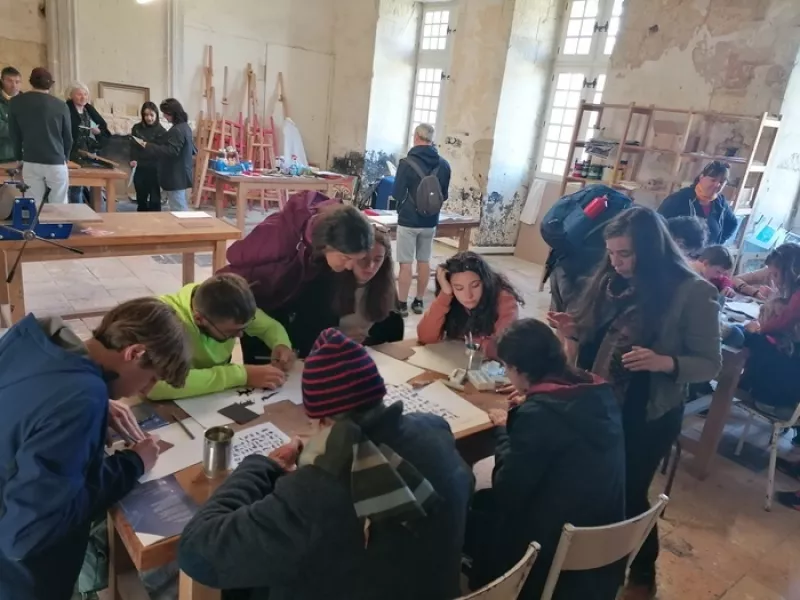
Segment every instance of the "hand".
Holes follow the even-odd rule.
[[[622,361],[625,368],[633,372],[653,372],[672,373],[675,369],[675,362],[672,357],[660,355],[649,349],[636,346],[633,346],[632,350],[622,356]]]
[[[101,134],[101,130],[97,127],[92,127],[90,131],[91,131],[92,134],[96,136]]]
[[[732,298],[736,296],[736,293],[734,289],[730,287],[727,287],[722,290],[723,297],[724,296],[727,298]]]
[[[280,369],[270,365],[245,365],[245,369],[247,374],[246,386],[254,388],[262,388],[271,390],[282,385],[285,381],[285,373]]]
[[[130,166],[130,167],[135,168],[137,165],[137,161],[133,160],[129,162]]]
[[[451,285],[447,279],[447,272],[443,266],[438,266],[436,273],[436,278],[439,285],[442,293],[451,296],[453,295],[453,290]]]
[[[109,411],[108,420],[109,428],[116,432],[127,442],[139,442],[146,439],[146,435],[139,425],[133,413],[129,407],[121,401],[113,400],[109,400]]]
[[[550,326],[558,331],[563,336],[567,338],[572,338],[576,337],[577,329],[574,318],[572,315],[562,312],[553,312],[551,311],[547,313],[547,321]]]
[[[278,345],[273,349],[271,357],[273,365],[281,369],[285,372],[289,371],[296,360],[296,356],[292,349],[284,345]]]
[[[502,394],[507,394],[510,407],[516,406],[520,404],[525,400],[526,396],[522,393],[517,390],[512,384],[507,384],[498,388],[495,392]]]
[[[157,442],[158,442],[158,438],[155,436],[149,436],[135,444],[131,449],[139,455],[143,463],[145,472],[149,472],[154,467],[160,452]]]
[[[767,300],[772,297],[775,293],[775,289],[769,286],[760,286],[756,292],[755,297],[762,300]]]
[[[753,320],[746,323],[744,327],[745,331],[752,333],[760,333],[760,322],[757,320]]]
[[[267,457],[271,459],[279,465],[284,471],[291,471],[296,468],[296,464],[303,447],[303,443],[299,438],[295,437],[288,443],[272,451]]]
[[[488,412],[488,416],[490,420],[494,426],[505,426],[507,422],[508,411],[501,409],[490,409]]]

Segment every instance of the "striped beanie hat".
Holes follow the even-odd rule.
[[[317,419],[328,416],[332,416],[360,408],[374,407],[382,401],[386,393],[385,384],[373,360],[362,345],[351,339],[335,328],[329,328],[322,332],[305,360],[302,378],[302,394],[305,411],[309,417]]]

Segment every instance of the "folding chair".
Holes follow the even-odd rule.
[[[515,600],[519,595],[526,581],[540,550],[539,543],[532,542],[519,562],[511,568],[508,572],[476,591],[456,600]]]

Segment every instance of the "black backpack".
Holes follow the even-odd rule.
[[[438,177],[439,167],[437,166],[430,174],[426,174],[419,163],[413,158],[407,157],[406,160],[409,165],[417,174],[420,178],[420,182],[414,195],[414,205],[417,212],[423,216],[433,216],[439,214],[442,208],[444,201],[444,197]]]
[[[592,185],[560,198],[544,216],[541,222],[540,230],[543,240],[552,248],[546,263],[545,281],[557,265],[563,267],[567,275],[574,278],[585,274],[592,270],[604,256],[605,246],[603,231],[608,222],[622,212],[632,206],[633,199],[605,185]],[[607,207],[594,219],[588,217],[583,210],[597,197],[607,197]]]

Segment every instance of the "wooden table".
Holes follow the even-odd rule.
[[[331,177],[327,178],[315,177],[254,176],[238,175],[231,175],[214,172],[215,184],[215,200],[216,216],[221,219],[224,215],[226,194],[235,198],[236,216],[236,224],[240,231],[244,231],[247,206],[247,197],[250,192],[261,191],[276,191],[280,193],[302,190],[314,190],[319,191],[332,198],[337,196],[337,190],[344,188],[352,196],[355,178],[349,176]],[[226,186],[233,189],[226,192]]]
[[[452,213],[441,212],[438,227],[437,225],[436,237],[455,238],[458,242],[458,251],[463,252],[469,250],[470,240],[472,230],[480,226],[480,219],[470,217],[466,217]],[[383,226],[391,231],[393,238],[396,238],[397,226],[398,228],[396,211],[382,211],[381,215],[364,214],[371,222]]]
[[[144,547],[120,509],[113,507],[108,516],[111,569],[109,575],[109,587],[113,600],[119,600],[118,580],[135,570],[140,572],[169,564],[177,558],[179,535]],[[234,430],[248,428],[269,420],[290,436],[308,437],[311,433],[312,424],[300,406],[285,401],[265,407],[263,416],[243,426],[231,425]],[[494,450],[492,426],[488,424],[457,433],[456,438],[457,447],[467,462],[471,464],[492,454]],[[176,473],[176,478],[184,490],[200,505],[204,504],[224,479],[210,480],[203,474],[201,463]],[[179,600],[219,600],[220,592],[201,585],[180,572]],[[487,410],[506,406],[505,397],[497,394],[476,392],[469,383],[466,392],[459,394],[478,407]],[[172,402],[152,403],[157,412],[169,422],[172,415],[180,418],[188,418],[187,414]],[[440,374],[428,371],[411,381],[421,383],[446,378]],[[399,342],[396,347],[408,347],[409,342]],[[386,354],[395,355],[389,348]]]
[[[106,200],[107,212],[116,212],[116,196],[115,181],[127,179],[128,175],[121,170],[101,168],[74,168],[70,166],[68,170],[70,186],[81,186],[90,188],[91,206],[97,212],[102,212],[102,189],[106,188]],[[10,179],[4,171],[0,176],[0,183],[4,183]],[[6,163],[5,168],[16,166]]]
[[[101,221],[86,224],[99,234],[91,235],[81,232],[81,226],[76,223],[71,238],[59,242],[83,251],[84,255],[78,255],[43,242],[35,241],[29,243],[23,254],[22,263],[71,259],[113,257],[178,253],[183,254],[183,271],[182,276],[184,284],[193,282],[195,277],[194,255],[198,252],[211,252],[214,272],[226,264],[225,255],[228,241],[239,239],[241,235],[240,231],[221,220],[211,217],[200,219],[180,219],[167,212],[149,212],[145,213],[101,213]],[[15,261],[23,242],[19,241],[0,241],[0,305],[10,305],[10,321],[14,324],[25,316],[23,267],[19,268],[10,285],[5,283],[7,273]],[[103,314],[106,310],[62,315],[66,318],[82,318]]]

